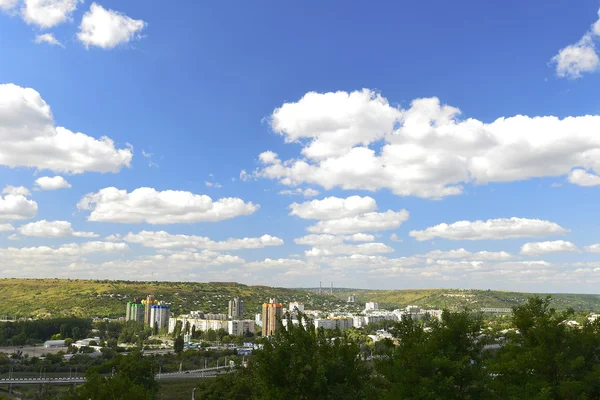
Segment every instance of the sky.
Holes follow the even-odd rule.
[[[227,281],[289,287],[327,286],[384,289],[421,288],[460,288],[597,293],[600,280],[600,97],[600,1],[410,2],[226,2],[177,2],[45,0],[0,0],[0,277],[32,277],[188,281]]]

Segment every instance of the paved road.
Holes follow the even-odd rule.
[[[86,379],[83,377],[60,377],[56,378],[22,378],[0,379],[0,386],[10,385],[28,385],[51,384],[55,385],[80,384],[85,383]],[[212,367],[214,368],[209,368],[190,371],[170,373],[165,373],[155,376],[156,380],[173,379],[178,379],[207,378],[215,376],[222,373],[226,373],[230,371],[229,367]]]

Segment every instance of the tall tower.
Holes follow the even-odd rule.
[[[148,295],[146,299],[142,302],[145,306],[144,315],[144,324],[149,325],[153,327],[153,322],[151,319],[151,311],[152,305],[156,305],[156,301],[154,295]]]
[[[262,307],[262,328],[263,336],[272,336],[279,327],[278,321],[281,320],[283,313],[283,304],[277,303],[275,299],[270,299],[268,303],[264,303]]]
[[[244,311],[244,304],[242,299],[238,297],[234,297],[233,299],[229,301],[228,312],[228,317],[235,320],[236,319],[240,319],[243,317]]]

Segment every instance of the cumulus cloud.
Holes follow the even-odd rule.
[[[0,221],[20,220],[32,218],[37,214],[38,205],[35,201],[28,199],[22,195],[7,194],[4,198],[0,195]]]
[[[189,248],[213,250],[213,251],[220,250],[257,249],[272,246],[280,246],[284,244],[283,240],[277,237],[269,235],[264,235],[260,237],[236,239],[230,238],[224,241],[213,241],[211,238],[192,235],[173,234],[163,231],[142,231],[136,234],[130,233],[121,238],[126,242],[140,244],[146,247],[150,247],[159,249],[182,248]]]
[[[549,253],[566,252],[577,252],[578,248],[574,244],[570,242],[561,240],[556,241],[532,242],[524,244],[521,248],[520,253],[526,255],[537,255]]]
[[[305,198],[319,196],[320,192],[314,189],[309,188],[305,189],[297,188],[293,190],[283,190],[278,193],[281,195],[297,195],[305,197]]]
[[[44,43],[55,46],[64,47],[61,43],[62,42],[58,41],[52,33],[44,33],[46,34],[41,34],[36,36],[35,41],[35,43],[40,44]]]
[[[10,11],[16,7],[19,2],[19,0],[0,0],[0,10],[5,11],[5,12]]]
[[[342,244],[325,247],[314,247],[310,250],[305,251],[305,255],[309,257],[323,257],[341,254],[373,254],[390,253],[394,251],[394,249],[382,243],[374,243],[350,244]]]
[[[165,224],[201,222],[206,221],[220,221],[254,213],[260,207],[250,202],[245,202],[238,198],[224,198],[214,201],[208,195],[200,195],[185,191],[175,191],[171,190],[161,191],[146,187],[135,189],[132,193],[112,187],[102,189],[98,192],[88,194],[81,199],[76,207],[81,210],[92,210],[87,220],[99,222],[134,223]]]
[[[50,28],[62,23],[71,20],[72,13],[76,10],[79,0],[24,0],[24,5],[21,11],[22,17],[24,21],[30,24],[34,24],[42,28]]]
[[[11,224],[7,223],[3,223],[5,224],[0,224],[0,232],[14,231],[14,228]]]
[[[587,252],[600,253],[600,244],[592,244],[594,245],[585,246],[584,248]]]
[[[63,127],[56,127],[48,104],[43,100],[38,92],[30,88],[24,88],[11,84],[0,84],[0,165],[11,167],[21,166],[67,173],[82,173],[87,171],[106,172],[118,172],[121,168],[130,166],[132,152],[130,148],[116,149],[113,141],[107,137],[96,139],[81,133],[74,133]]]
[[[600,37],[600,9],[598,12],[599,18],[577,43],[566,46],[562,49],[551,59],[551,63],[555,64],[556,68],[556,72],[559,77],[576,78],[580,78],[583,73],[596,72],[600,67],[600,59],[594,42]]]
[[[77,36],[86,48],[92,46],[96,46],[105,49],[111,49],[121,44],[127,43],[140,38],[142,30],[148,25],[144,20],[135,20],[118,11],[108,10],[96,3],[92,3],[89,10],[84,15],[81,22]]]
[[[399,237],[396,233],[392,233],[390,236],[390,240],[393,242],[397,242],[399,243],[403,242],[403,239],[399,238]]]
[[[375,236],[373,235],[361,233],[357,233],[352,235],[342,235],[320,234],[313,234],[307,235],[303,237],[297,238],[293,241],[297,244],[315,246],[319,247],[336,245],[344,243],[345,241],[352,242],[371,242],[375,240]]]
[[[600,176],[588,172],[582,169],[573,169],[569,175],[568,180],[570,183],[575,184],[581,186],[595,186],[600,185]]]
[[[463,248],[447,251],[435,250],[423,255],[423,257],[433,259],[463,259],[485,261],[495,261],[508,260],[515,257],[511,254],[504,251],[497,252],[483,251],[475,252],[475,253],[468,251]]]
[[[452,240],[475,240],[504,239],[526,237],[534,237],[558,235],[563,235],[570,231],[553,222],[536,219],[530,219],[514,217],[510,218],[490,219],[486,221],[479,220],[475,221],[460,221],[450,224],[443,223],[420,231],[416,230],[411,231],[409,235],[419,241],[430,240],[437,237]]]
[[[41,266],[49,265],[64,266],[69,263],[91,254],[95,254],[104,253],[104,254],[129,252],[129,247],[124,243],[98,242],[88,242],[80,244],[65,244],[55,248],[47,246],[15,248],[17,247],[0,248],[0,266],[5,267],[22,267],[33,271]]]
[[[600,167],[600,139],[596,133],[600,130],[600,116],[590,115],[560,119],[553,116],[532,117],[520,115],[499,118],[489,124],[473,118],[461,119],[459,108],[441,104],[438,98],[415,99],[408,110],[394,109],[375,92],[364,90],[359,92],[309,93],[297,102],[287,103],[274,111],[271,117],[273,129],[281,134],[287,142],[299,142],[302,146],[301,157],[281,161],[274,152],[265,152],[260,157],[261,165],[251,176],[274,179],[287,186],[306,184],[319,185],[328,190],[337,187],[348,190],[370,190],[390,189],[395,195],[434,198],[462,194],[464,184],[519,181],[539,177],[567,176],[573,168],[585,168],[596,172]],[[359,98],[370,106],[358,107],[352,102],[338,99]],[[251,174],[244,172],[244,178]],[[384,117],[376,117],[383,112]]]
[[[21,226],[18,229],[21,234],[25,236],[32,236],[50,238],[79,237],[83,237],[88,238],[97,237],[100,236],[92,232],[85,232],[75,231],[72,227],[70,222],[66,221],[54,221],[40,220],[40,221],[29,223]]]
[[[7,194],[17,196],[19,195],[24,196],[30,196],[31,192],[27,188],[22,186],[17,187],[10,185],[8,185],[3,188],[2,193],[3,194]]]
[[[71,185],[61,176],[55,176],[53,177],[41,177],[35,180],[35,184],[37,189],[42,190],[55,190],[63,188],[71,188]]]
[[[323,220],[307,228],[308,231],[314,233],[341,234],[349,234],[361,232],[380,231],[394,229],[398,227],[409,218],[409,213],[405,210],[396,211],[389,210],[381,213],[375,212],[370,212],[355,216],[336,219]]]
[[[375,211],[377,208],[376,200],[370,197],[351,196],[347,198],[328,197],[322,200],[315,200],[299,204],[295,202],[288,207],[292,210],[289,214],[305,219],[329,220],[356,216],[368,212]]]

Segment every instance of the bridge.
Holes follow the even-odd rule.
[[[19,378],[11,377],[0,379],[0,386],[42,385],[65,385],[82,384],[86,382],[86,377],[65,377],[47,378],[43,377],[39,378]],[[156,380],[171,379],[205,378],[213,377],[220,373],[226,373],[231,371],[231,367],[227,366],[218,366],[220,367],[215,367],[176,372],[155,374]]]

